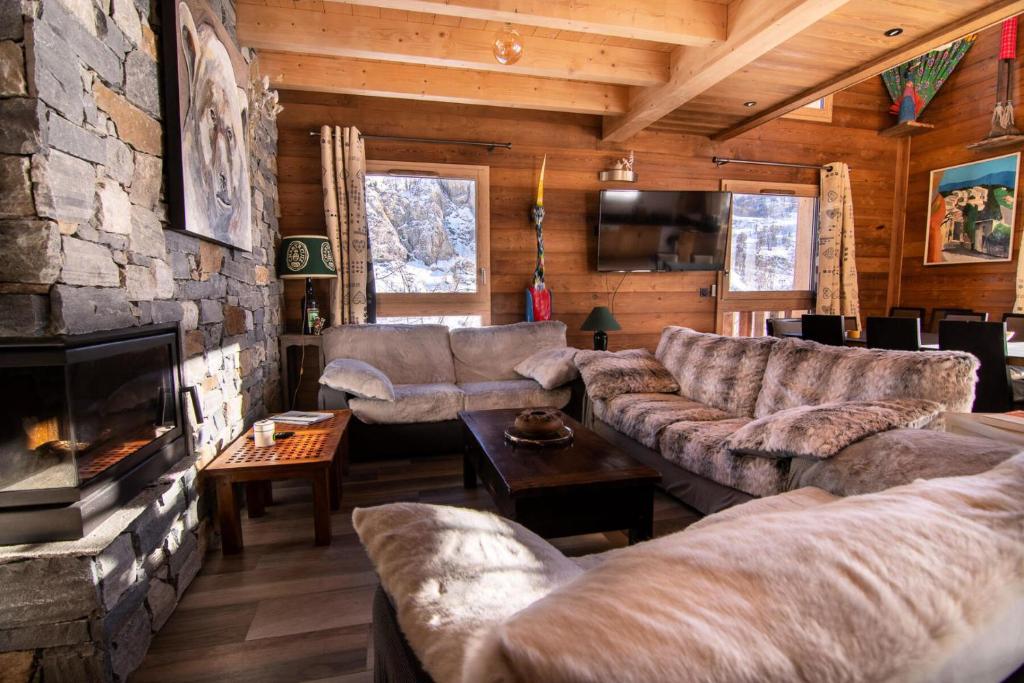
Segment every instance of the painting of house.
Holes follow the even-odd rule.
[[[1011,259],[1015,213],[1015,196],[1019,172],[1020,152],[931,171],[929,211],[927,223],[924,265],[930,265],[1006,261]]]

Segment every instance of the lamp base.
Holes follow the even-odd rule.
[[[603,331],[597,330],[594,334],[594,350],[602,351],[606,351],[608,347],[608,335]]]

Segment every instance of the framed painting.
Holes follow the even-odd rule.
[[[1011,261],[1015,220],[1015,198],[1020,166],[1020,152],[989,159],[933,170],[930,175],[929,204],[925,241],[924,265],[941,265]]]
[[[162,22],[163,79],[165,106],[167,191],[170,227],[223,245],[248,251],[252,249],[251,198],[248,139],[248,101],[249,67],[222,24],[206,0],[161,0]]]

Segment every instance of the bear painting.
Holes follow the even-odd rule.
[[[172,227],[224,245],[248,251],[252,248],[248,134],[248,68],[218,19],[202,0],[170,0],[175,9],[172,22],[175,72],[165,79],[165,85],[177,95],[176,106],[166,108],[178,114],[178,136],[170,137],[168,197]]]

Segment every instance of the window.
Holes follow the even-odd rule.
[[[723,181],[722,189],[734,193],[726,268],[720,283],[718,329],[724,333],[749,334],[764,334],[764,320],[774,317],[792,317],[800,312],[813,309],[817,231],[818,185],[737,181]]]
[[[830,123],[832,120],[833,104],[833,95],[827,95],[806,105],[786,114],[782,118],[792,119],[825,123]]]
[[[488,324],[490,320],[488,167],[398,162],[368,161],[365,184],[367,217],[377,295],[379,322],[441,323],[456,327],[472,324]]]

